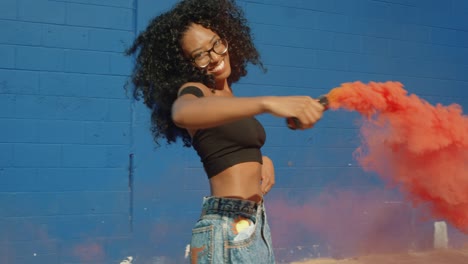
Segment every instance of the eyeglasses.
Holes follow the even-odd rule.
[[[199,67],[201,68],[205,68],[210,64],[212,59],[211,55],[211,51],[218,55],[225,55],[228,50],[228,44],[227,40],[223,39],[218,39],[213,45],[213,47],[209,50],[198,53],[191,59],[191,62],[195,64]]]

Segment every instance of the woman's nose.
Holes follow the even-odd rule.
[[[209,55],[211,59],[211,63],[216,62],[220,61],[218,60],[223,56],[216,53],[213,51],[212,50],[209,54]]]

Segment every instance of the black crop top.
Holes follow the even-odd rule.
[[[210,178],[228,168],[239,163],[254,161],[262,163],[262,155],[260,149],[264,144],[266,137],[265,130],[258,120],[253,117],[242,119],[219,126],[206,129],[200,129],[196,131],[192,139],[192,145],[200,157],[209,179]],[[198,97],[203,97],[203,92],[197,87],[191,86],[183,89],[179,96],[185,94],[192,94]]]

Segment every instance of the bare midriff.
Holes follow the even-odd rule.
[[[262,165],[257,162],[244,162],[233,166],[210,178],[211,195],[218,197],[232,198],[250,200],[257,202],[262,201],[261,182],[261,177]]]

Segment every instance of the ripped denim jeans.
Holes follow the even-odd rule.
[[[192,237],[190,251],[190,259],[192,264],[244,263],[267,264],[275,263],[272,247],[270,229],[268,225],[263,203],[256,203],[252,201],[236,199],[213,197],[204,197],[201,218],[196,224],[192,231]]]

